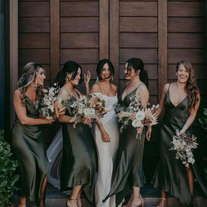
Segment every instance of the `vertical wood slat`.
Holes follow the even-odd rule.
[[[158,0],[158,56],[159,60],[158,67],[158,73],[159,85],[158,87],[159,97],[161,94],[163,86],[167,81],[167,40],[167,0]]]
[[[119,7],[119,0],[111,0],[110,3],[110,48],[109,52],[110,56],[110,60],[111,60],[115,68],[115,78],[116,82],[118,81],[119,77],[119,51],[120,53],[119,46],[119,35],[120,37],[119,28]]]
[[[100,0],[99,3],[99,59],[105,58],[109,58],[109,0]]]
[[[204,11],[205,17],[205,54],[204,61],[205,59],[205,64],[207,64],[207,1],[205,1]]]
[[[9,47],[9,54],[10,58],[9,58],[10,78],[10,105],[9,109],[10,117],[10,122],[9,124],[11,128],[11,126],[14,120],[15,115],[14,117],[13,102],[13,94],[16,88],[16,86],[18,79],[18,0],[14,1],[15,0],[10,0],[9,3]]]
[[[56,75],[57,71],[58,72],[60,65],[60,0],[50,0],[50,80],[53,80]]]

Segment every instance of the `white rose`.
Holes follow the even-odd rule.
[[[134,121],[133,119],[132,125],[134,128],[143,127],[143,125],[140,120],[135,119]]]
[[[136,114],[136,119],[140,121],[144,120],[145,116],[145,115],[144,111],[138,111]]]
[[[189,158],[188,161],[189,163],[194,164],[195,161],[194,158]]]
[[[83,112],[85,116],[93,118],[94,116],[95,118],[95,109],[91,108],[85,108]]]

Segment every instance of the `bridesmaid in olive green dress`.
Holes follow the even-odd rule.
[[[83,123],[78,123],[74,129],[74,115],[70,114],[70,112],[66,111],[65,115],[58,116],[59,121],[63,123],[63,156],[62,160],[60,177],[61,189],[63,191],[71,191],[69,198],[66,203],[67,207],[81,207],[81,202],[80,195],[82,191],[85,197],[93,206],[94,199],[95,183],[97,168],[97,161],[96,148],[94,140],[91,129],[88,124],[90,124],[90,120],[87,119],[83,120]],[[79,99],[82,95],[76,88],[80,81],[82,73],[81,66],[75,62],[71,61],[67,61],[64,65],[63,69],[59,72],[57,76],[57,81],[61,88],[62,87],[57,99],[57,107],[62,108],[62,101],[66,100],[70,98],[74,99]]]
[[[164,115],[161,123],[160,124],[160,160],[157,168],[155,173],[153,182],[155,187],[161,189],[162,193],[162,198],[159,203],[157,207],[167,207],[167,193],[178,198],[180,202],[186,206],[192,205],[192,197],[194,193],[194,176],[205,194],[207,193],[206,187],[203,184],[200,177],[198,175],[195,164],[194,164],[187,168],[180,162],[182,161],[176,159],[175,151],[170,151],[171,144],[173,136],[176,134],[176,130],[179,130],[178,134],[190,133],[190,128],[196,116],[200,101],[199,89],[197,87],[193,79],[192,70],[192,66],[189,62],[181,61],[177,64],[176,75],[178,80],[170,84],[165,84],[160,103],[160,107],[159,112],[160,113],[165,109]]]
[[[20,199],[18,207],[26,207],[26,203],[28,202],[30,206],[38,206],[45,207],[44,198],[45,190],[47,182],[47,160],[43,144],[43,132],[39,125],[50,124],[54,121],[42,118],[39,118],[39,105],[41,88],[43,85],[45,78],[45,72],[41,65],[31,62],[26,64],[24,68],[23,74],[20,78],[18,84],[18,88],[14,94],[14,106],[17,117],[13,130],[12,135],[12,145],[14,149],[16,155],[18,159],[21,170],[21,184],[22,196]]]
[[[107,197],[114,195],[116,195],[116,207],[128,196],[130,196],[127,206],[134,207],[143,206],[143,200],[140,193],[140,189],[144,183],[144,176],[142,164],[143,160],[143,156],[145,137],[145,132],[143,131],[142,135],[141,140],[136,139],[137,130],[130,125],[125,127],[123,131],[120,135],[120,141],[113,174],[112,185],[110,193]],[[136,97],[141,103],[143,107],[147,106],[149,99],[149,93],[147,88],[145,84],[143,83],[147,81],[147,75],[144,69],[144,65],[142,60],[137,58],[131,58],[126,62],[125,69],[125,79],[129,81],[129,82],[123,93],[120,101],[120,105],[124,108],[129,106],[130,102]],[[151,127],[149,127],[146,135],[149,139],[151,135]]]

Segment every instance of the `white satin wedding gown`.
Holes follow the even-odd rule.
[[[118,148],[119,140],[119,133],[118,124],[115,112],[115,105],[117,104],[118,100],[117,96],[108,96],[101,93],[94,93],[104,99],[107,111],[107,113],[101,119],[105,129],[109,135],[110,137],[110,142],[105,142],[103,141],[99,130],[97,126],[95,128],[95,141],[97,146],[98,160],[98,174],[95,192],[96,207],[115,207],[115,196],[113,196],[109,199],[108,199],[104,202],[101,201],[107,196],[110,191],[111,183],[113,168],[113,163],[116,152]]]

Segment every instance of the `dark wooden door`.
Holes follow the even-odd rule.
[[[183,0],[91,0],[19,0],[19,72],[21,72],[22,65],[29,61],[36,61],[44,65],[48,74],[48,81],[50,82],[65,61],[70,59],[79,62],[83,67],[85,71],[90,70],[92,74],[92,79],[96,78],[95,70],[98,60],[102,58],[110,58],[115,66],[116,70],[116,74],[115,79],[121,89],[124,86],[123,71],[124,62],[131,57],[138,57],[142,58],[149,75],[149,88],[152,102],[156,103],[164,83],[175,79],[175,63],[182,59],[187,59],[193,63],[201,89],[207,91],[204,84],[206,77],[206,71],[204,63],[204,2],[200,0],[185,1]]]

